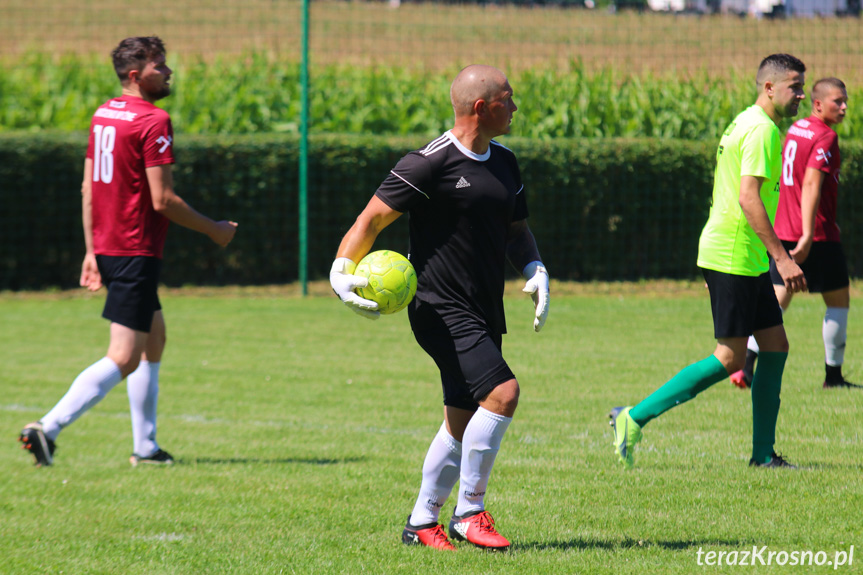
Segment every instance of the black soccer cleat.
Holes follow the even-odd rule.
[[[840,388],[851,389],[863,389],[863,385],[855,384],[847,381],[843,379],[837,381],[835,380],[829,381],[825,380],[822,386],[823,389],[836,389]]]
[[[755,459],[750,459],[749,464],[750,467],[770,468],[776,468],[797,469],[797,467],[789,462],[781,455],[773,452],[769,461],[761,463],[755,461]]]
[[[56,449],[55,443],[45,435],[40,422],[34,422],[26,425],[20,434],[18,439],[22,444],[22,449],[28,450],[34,457],[36,467],[51,466],[53,462],[53,455]]]
[[[135,467],[140,464],[170,465],[174,464],[174,459],[169,453],[159,448],[155,453],[146,457],[135,454],[132,455],[129,460],[132,466]]]

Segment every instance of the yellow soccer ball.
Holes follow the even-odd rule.
[[[395,251],[387,250],[380,250],[367,254],[357,265],[353,275],[365,277],[369,280],[369,286],[355,290],[360,296],[378,303],[378,310],[382,314],[392,314],[404,309],[414,297],[417,287],[417,277],[414,268],[408,259]]]

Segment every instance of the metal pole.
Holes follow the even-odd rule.
[[[310,0],[302,0],[302,51],[301,74],[301,115],[299,156],[298,237],[299,279],[303,296],[308,295],[308,143],[309,121],[309,8]]]

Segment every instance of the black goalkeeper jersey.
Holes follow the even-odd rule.
[[[415,331],[439,327],[444,323],[453,335],[466,335],[479,329],[501,334],[506,333],[503,299],[507,231],[512,222],[527,219],[528,212],[518,164],[512,151],[493,141],[484,155],[478,155],[465,148],[451,132],[446,132],[422,149],[409,153],[400,160],[375,194],[392,209],[409,214],[410,240],[409,258],[418,273],[417,295],[408,307],[412,327]]]

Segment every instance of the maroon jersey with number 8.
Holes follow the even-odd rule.
[[[783,168],[780,183],[780,198],[774,226],[777,235],[781,240],[797,242],[802,235],[801,193],[805,174],[808,168],[813,168],[826,173],[821,188],[821,195],[816,217],[813,241],[826,242],[840,242],[840,233],[836,220],[839,175],[841,162],[837,134],[820,119],[812,116],[794,123],[788,131],[783,149]]]

